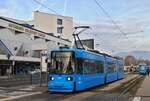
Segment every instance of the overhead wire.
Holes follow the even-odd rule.
[[[35,2],[45,8],[54,13],[55,14],[60,15],[62,14],[60,14],[56,11],[52,9],[46,5],[37,0],[32,0]],[[74,22],[75,25],[80,26],[80,25]],[[65,20],[69,20],[69,21],[71,20],[67,19]]]
[[[102,11],[110,20],[121,33],[128,39],[127,34],[128,33],[123,32],[116,22],[117,21],[114,21],[112,17],[107,13],[100,3],[96,0],[94,0],[97,5]]]
[[[46,6],[46,5],[36,0],[33,0],[35,2],[45,8],[48,9],[50,11],[58,15],[62,15],[60,14],[54,10]],[[73,22],[76,26],[81,26],[78,24],[74,22]],[[74,41],[72,41],[72,45],[71,46],[73,46],[74,43]],[[70,21],[70,19],[65,19]],[[72,28],[74,30],[74,27]],[[67,11],[65,10],[65,12]],[[74,26],[74,25],[73,25]]]
[[[56,14],[58,14],[56,11],[48,7],[44,4],[37,0],[32,0],[35,2],[45,8],[46,8],[52,12]]]
[[[117,28],[119,32],[123,35],[124,35],[125,38],[129,40],[127,41],[130,41],[133,45],[133,41],[132,43],[131,40],[128,38],[127,33],[126,33],[123,31],[122,30],[118,24],[117,24],[115,20],[113,20],[113,19],[107,12],[103,7],[101,2],[100,4],[100,0],[99,2],[96,0],[93,1],[96,3],[96,4],[101,10],[105,15],[108,19],[109,18],[112,23],[116,28],[116,30]],[[135,45],[135,47],[136,47],[136,46]]]
[[[35,2],[45,8],[54,13],[58,15],[60,15],[58,12],[50,8],[44,4],[37,0],[32,0]],[[80,25],[74,22],[75,25],[80,26]],[[112,20],[115,25],[115,22],[113,20],[112,18]],[[108,15],[106,12],[105,13]],[[111,18],[110,15],[109,17]],[[103,8],[103,10],[104,10],[104,9]],[[68,19],[67,18],[67,20],[68,20]],[[120,31],[121,31],[121,30],[120,29]]]

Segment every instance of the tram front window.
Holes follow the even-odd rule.
[[[74,73],[75,69],[75,65],[72,52],[52,52],[52,58],[50,59],[52,59],[51,63],[52,61],[52,67],[51,65],[50,73],[61,74],[69,74]]]

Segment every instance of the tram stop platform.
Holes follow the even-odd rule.
[[[145,76],[145,78],[142,84],[139,89],[138,89],[136,94],[133,100],[134,101],[150,101],[150,76]]]
[[[99,90],[103,91],[106,91],[111,90],[119,86],[123,83],[127,82],[137,77],[138,76],[140,75],[137,74],[129,74],[125,76],[125,78],[111,83],[107,84],[106,87],[105,87]]]

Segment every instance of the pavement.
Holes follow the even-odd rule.
[[[102,91],[106,91],[111,90],[121,85],[121,84],[131,80],[132,79],[138,76],[139,75],[135,74],[133,75],[129,75],[127,76],[123,79],[109,84],[105,87],[100,90]]]
[[[9,101],[17,99],[24,97],[30,96],[44,93],[41,91],[37,91],[37,90],[36,86],[18,86],[16,87],[0,87],[0,101]]]
[[[136,75],[127,75],[125,78],[118,81],[113,82],[109,84],[101,86],[94,88],[81,92],[74,93],[72,94],[56,93],[52,93],[47,91],[47,86],[45,86],[39,87],[39,85],[25,86],[7,87],[0,87],[0,101],[86,101],[115,101],[111,99],[115,99],[118,95],[107,92],[119,86],[123,83],[127,82],[137,77],[138,75],[134,74]],[[127,97],[126,96],[122,96],[121,99],[121,101],[127,101]],[[149,99],[148,101],[150,101]],[[122,100],[123,99],[125,100]]]
[[[133,101],[150,101],[150,76],[146,76],[142,84],[139,89],[138,89],[136,94],[134,98],[133,97]]]

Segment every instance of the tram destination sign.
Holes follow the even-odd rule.
[[[42,33],[29,28],[21,26],[22,25],[12,24],[14,23],[9,23],[8,27],[10,28],[21,32],[30,33],[36,36],[43,37],[44,37],[46,36]]]

